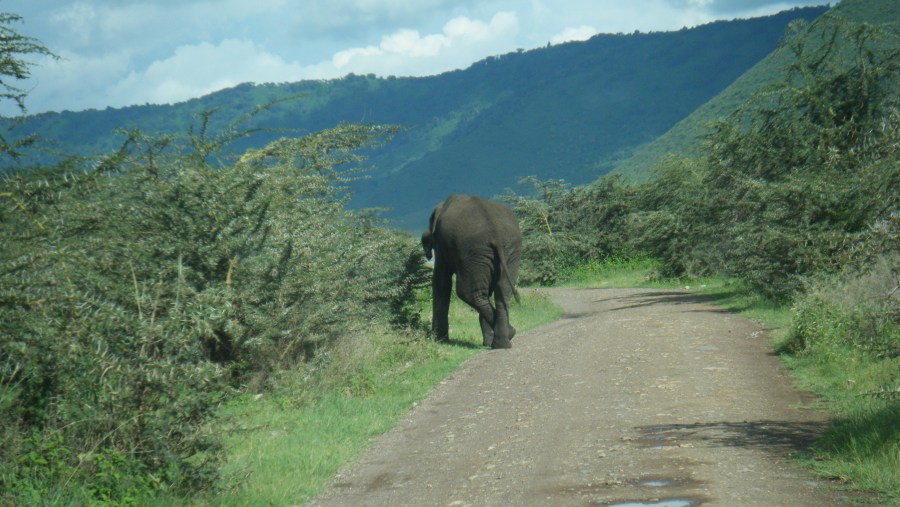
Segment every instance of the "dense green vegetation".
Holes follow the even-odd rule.
[[[0,505],[178,503],[202,493],[198,500],[215,505],[296,502],[319,490],[343,462],[361,449],[369,437],[383,431],[465,358],[480,350],[480,329],[471,310],[455,304],[453,345],[432,343],[423,317],[431,313],[427,287],[430,275],[416,239],[382,227],[374,217],[346,210],[346,184],[361,175],[359,151],[389,140],[397,128],[375,125],[344,125],[299,138],[284,138],[234,159],[218,157],[224,146],[243,135],[240,124],[212,136],[208,130],[210,114],[204,114],[186,137],[153,137],[131,131],[121,149],[99,160],[71,160],[59,168],[4,175],[0,192],[0,235],[5,239],[0,259],[0,336],[0,382]],[[532,295],[514,310],[522,330],[553,319],[559,313],[547,299]],[[328,448],[310,446],[307,439],[271,439],[272,424],[298,429],[308,438],[317,430]],[[285,455],[291,455],[290,468],[304,479],[285,484]],[[247,455],[259,469],[246,479]]]
[[[659,166],[654,180],[633,186],[614,174],[587,186],[570,188],[565,182],[532,180],[536,196],[511,195],[506,198],[518,210],[529,245],[525,250],[532,261],[525,267],[525,280],[552,282],[557,271],[580,261],[645,253],[659,260],[664,276],[701,276],[713,273],[733,275],[749,282],[756,290],[776,298],[787,298],[798,292],[809,275],[836,271],[846,265],[863,266],[878,256],[893,252],[897,217],[897,104],[898,36],[895,29],[854,23],[830,14],[807,27],[797,23],[784,45],[795,57],[785,81],[762,89],[729,116],[715,124],[703,145],[703,156],[668,160]]]
[[[719,22],[675,32],[598,35],[588,41],[563,44],[487,58],[464,70],[419,79],[351,75],[339,80],[239,86],[180,104],[162,106],[144,105],[113,109],[39,114],[27,118],[14,132],[40,135],[50,146],[41,158],[26,158],[22,163],[52,164],[56,158],[70,154],[95,155],[114,150],[122,140],[115,134],[121,127],[156,134],[184,133],[197,113],[216,109],[210,128],[221,130],[258,104],[282,101],[252,119],[248,126],[263,129],[230,145],[233,153],[261,147],[282,135],[303,135],[332,127],[342,122],[392,124],[406,127],[389,145],[369,153],[371,164],[381,170],[354,184],[353,208],[386,207],[394,224],[411,231],[421,230],[432,206],[452,191],[491,196],[502,192],[523,177],[562,178],[573,184],[587,183],[605,173],[637,147],[655,139],[731,83],[773,49],[790,21],[797,19],[813,20],[825,7],[798,9],[763,18]]]
[[[794,307],[790,321],[776,346],[806,388],[821,394],[826,408],[837,416],[831,430],[811,451],[810,464],[821,473],[882,494],[887,501],[900,501],[900,329],[900,113],[900,30],[897,22],[878,25],[852,22],[835,11],[809,25],[794,23],[781,49],[792,57],[783,80],[762,88],[728,117],[712,125],[696,157],[671,158],[660,164],[654,178],[641,184],[627,184],[620,176],[608,176],[588,186],[572,188],[560,181],[532,181],[536,190],[532,196],[507,195],[519,214],[525,236],[523,278],[539,284],[582,278],[615,265],[651,265],[660,279],[693,279],[706,276],[727,277],[734,285],[727,293],[742,292],[773,307]]]
[[[187,138],[153,138],[134,131],[120,150],[98,161],[68,162],[64,168],[7,175],[2,180],[0,218],[0,336],[0,452],[0,501],[15,504],[67,501],[121,503],[154,490],[196,491],[215,483],[221,456],[220,438],[207,425],[219,404],[248,383],[265,386],[270,374],[315,355],[315,351],[373,322],[418,327],[413,290],[427,280],[419,245],[410,237],[378,227],[371,217],[345,210],[345,186],[359,161],[358,150],[384,141],[394,133],[394,127],[344,125],[304,137],[281,139],[258,151],[249,151],[236,161],[216,161],[216,153],[240,132],[238,125],[221,135],[208,135],[205,115]]]

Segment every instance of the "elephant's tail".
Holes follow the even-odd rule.
[[[499,245],[493,242],[491,244],[499,260],[501,275],[499,276],[505,277],[510,286],[513,295],[517,303],[521,304],[520,296],[510,274],[510,270],[509,270],[504,249]]]

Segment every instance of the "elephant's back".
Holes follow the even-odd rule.
[[[521,237],[516,216],[508,207],[502,204],[477,197],[455,196],[453,202],[446,207],[435,230],[435,234],[444,246],[457,253],[460,258],[466,258],[493,257],[492,253],[494,246],[498,247],[515,256],[521,246]]]
[[[478,197],[466,197],[458,199],[445,209],[441,222],[445,233],[455,234],[466,236],[470,239],[480,236],[489,237],[496,234],[507,234],[513,231],[518,232],[518,224],[516,216],[508,207],[500,203],[483,199]]]

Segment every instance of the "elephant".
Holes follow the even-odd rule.
[[[509,306],[511,297],[519,298],[515,285],[521,257],[521,235],[516,217],[506,205],[473,196],[454,194],[436,205],[430,217],[428,229],[423,232],[421,239],[426,259],[431,260],[434,256],[434,267],[432,281],[432,331],[435,341],[449,341],[448,315],[451,293],[452,276],[456,274],[456,292],[458,297],[478,312],[484,346],[494,348],[511,348],[511,340],[517,331],[509,323]]]

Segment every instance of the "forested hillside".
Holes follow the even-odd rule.
[[[40,134],[57,153],[91,155],[113,152],[124,138],[116,130],[138,128],[145,132],[164,134],[183,133],[201,111],[216,110],[209,123],[212,129],[222,128],[259,105],[297,95],[297,99],[277,104],[244,124],[248,128],[275,129],[242,138],[229,149],[235,153],[263,145],[282,135],[307,133],[333,127],[341,122],[395,124],[407,127],[392,143],[372,153],[371,163],[380,169],[369,180],[356,184],[355,207],[387,207],[398,225],[417,230],[431,206],[452,190],[494,196],[528,175],[585,184],[606,173],[636,148],[653,140],[721,91],[774,48],[793,19],[812,20],[826,9],[806,7],[759,19],[720,22],[675,32],[599,35],[585,42],[577,42],[488,58],[464,70],[425,78],[381,78],[351,75],[336,81],[240,86],[173,106],[139,106],[99,111],[49,113],[31,117],[15,129],[15,135]],[[17,165],[50,164],[53,156],[21,159]]]

